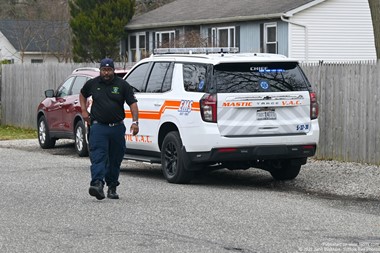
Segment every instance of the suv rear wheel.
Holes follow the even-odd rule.
[[[297,162],[293,162],[292,160],[284,160],[275,165],[272,165],[272,167],[269,171],[272,176],[275,180],[291,180],[297,177],[299,173],[301,168],[301,164]]]
[[[89,152],[88,151],[88,145],[86,141],[86,135],[85,137],[86,130],[84,125],[82,121],[78,121],[75,127],[75,147],[77,154],[81,157],[83,157],[88,156]]]
[[[44,116],[41,116],[38,121],[38,140],[41,147],[41,148],[46,149],[52,148],[55,146],[56,140],[56,139],[51,138],[50,135],[46,120]]]
[[[192,180],[193,176],[193,171],[188,171],[185,165],[181,149],[182,147],[182,142],[180,138],[179,133],[175,131],[171,131],[166,135],[162,145],[161,154],[161,161],[163,173],[168,182],[173,183],[188,183]]]

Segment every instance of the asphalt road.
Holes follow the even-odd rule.
[[[356,187],[355,194],[342,194],[344,185],[351,187],[350,182],[345,183],[335,179],[338,190],[324,190],[319,188],[320,182],[313,182],[313,166],[326,166],[320,170],[331,170],[331,163],[318,164],[312,161],[308,169],[302,172],[297,179],[287,183],[274,181],[268,173],[253,169],[245,171],[216,171],[199,176],[191,185],[176,185],[167,183],[162,176],[159,166],[125,161],[120,175],[119,200],[97,200],[88,194],[90,175],[88,158],[79,158],[75,154],[71,143],[63,144],[52,150],[41,150],[34,141],[16,141],[12,142],[0,142],[0,188],[2,195],[0,206],[0,252],[245,252],[380,252],[380,206],[376,190],[368,195],[364,188]],[[376,179],[368,184],[376,183]]]

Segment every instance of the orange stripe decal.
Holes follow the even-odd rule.
[[[159,111],[147,111],[139,110],[139,119],[143,119],[158,120],[160,119],[162,114],[167,110],[173,110],[180,111],[180,106],[181,108],[182,101],[170,100],[164,102]],[[200,111],[200,106],[199,102],[192,102],[192,105],[190,111]],[[129,119],[133,117],[130,110],[125,110],[125,117]]]

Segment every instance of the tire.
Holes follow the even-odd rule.
[[[46,120],[44,116],[41,116],[38,120],[38,138],[39,144],[41,148],[46,149],[54,148],[56,141],[56,139],[51,138],[50,135]]]
[[[89,155],[88,146],[86,135],[86,129],[82,121],[78,121],[75,127],[75,149],[77,153],[80,157],[85,157]]]
[[[302,165],[296,162],[292,162],[292,160],[283,160],[285,161],[281,161],[280,166],[276,166],[274,167],[269,171],[272,176],[275,180],[282,180],[282,181],[295,179],[298,175],[300,171]]]
[[[186,170],[188,169],[185,165],[183,155],[181,151],[182,146],[182,142],[180,138],[179,133],[175,131],[172,131],[167,134],[164,139],[161,150],[161,158],[162,170],[164,175],[166,179],[169,183],[174,183],[178,184],[189,183],[193,178],[194,174],[192,171]]]

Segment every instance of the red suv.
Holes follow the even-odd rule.
[[[79,94],[82,87],[86,81],[99,75],[99,68],[80,68],[74,70],[63,83],[59,86],[57,90],[50,89],[45,91],[45,99],[40,102],[37,111],[37,120],[38,138],[41,148],[45,149],[54,148],[57,139],[71,139],[75,140],[75,148],[78,155],[82,157],[84,156],[88,156],[88,145],[86,135],[86,129],[84,121],[81,114],[81,109],[79,101]],[[124,69],[115,69],[115,74],[121,77],[124,77],[128,70]]]

